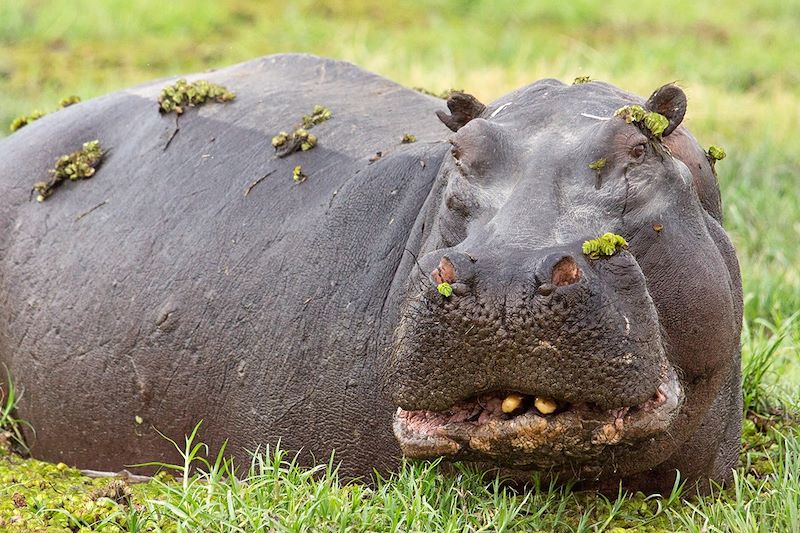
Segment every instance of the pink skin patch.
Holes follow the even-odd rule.
[[[557,287],[570,285],[579,281],[581,277],[581,272],[575,260],[571,257],[567,256],[560,260],[553,269],[552,276],[552,281]]]
[[[456,272],[453,264],[447,257],[443,257],[440,261],[439,266],[431,272],[431,277],[436,284],[446,283],[453,284],[456,280]]]

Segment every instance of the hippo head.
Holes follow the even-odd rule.
[[[569,86],[545,79],[517,91],[487,107],[461,94],[448,101],[453,115],[441,118],[455,133],[433,189],[420,251],[408,283],[384,374],[384,387],[397,407],[394,432],[406,457],[451,457],[521,470],[546,469],[584,480],[620,480],[650,472],[660,464],[681,469],[678,450],[712,449],[711,457],[696,473],[718,478],[721,436],[709,443],[703,428],[726,403],[719,398],[739,386],[738,355],[742,295],[734,250],[719,223],[720,203],[717,180],[705,153],[681,124],[686,108],[686,95],[673,84],[658,89],[647,101],[598,81]],[[607,233],[605,251],[592,251],[591,241]]]

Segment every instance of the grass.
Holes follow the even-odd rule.
[[[793,366],[800,354],[800,347],[796,342],[786,347],[786,340],[792,333],[800,316],[799,311],[777,325],[760,318],[755,320],[756,330],[745,321],[742,337],[743,357],[743,391],[745,412],[760,414],[769,413],[777,409],[784,411],[793,411],[792,397],[783,397],[780,390],[774,390],[775,384],[766,378],[774,366],[785,368]],[[775,405],[782,400],[789,405]]]
[[[729,156],[717,165],[723,192],[726,227],[737,247],[746,295],[743,346],[745,404],[751,409],[745,424],[741,459],[733,488],[711,497],[686,502],[677,490],[663,498],[629,495],[614,499],[547,486],[519,495],[477,472],[458,467],[451,475],[427,463],[406,464],[396,476],[371,486],[338,482],[333,462],[305,471],[280,449],[263,450],[234,477],[234,465],[199,444],[197,432],[182,445],[188,462],[199,467],[197,475],[186,475],[186,464],[166,468],[174,474],[134,488],[130,498],[117,501],[90,496],[108,481],[83,478],[73,471],[7,454],[0,461],[0,518],[20,516],[31,529],[56,522],[73,531],[79,528],[136,531],[252,531],[262,526],[279,530],[437,530],[648,531],[800,531],[800,426],[793,417],[800,411],[800,242],[800,136],[796,133],[800,103],[800,74],[794,58],[800,46],[800,2],[771,0],[735,7],[731,3],[678,0],[637,6],[615,0],[600,4],[586,0],[556,3],[471,0],[394,3],[352,0],[278,2],[273,0],[188,1],[124,0],[0,0],[0,136],[16,116],[57,109],[60,98],[76,93],[85,99],[154,78],[205,70],[276,52],[305,51],[348,60],[409,86],[420,86],[438,92],[454,87],[464,88],[487,102],[540,77],[555,77],[568,82],[580,75],[606,80],[645,96],[664,82],[677,80],[690,96],[686,123],[704,146],[723,145]],[[6,385],[0,423],[14,434],[14,390]],[[16,508],[9,503],[15,491],[28,496],[28,506]],[[50,488],[71,491],[69,499]]]
[[[502,481],[459,464],[445,473],[436,462],[407,462],[392,478],[378,480],[372,485],[339,482],[333,460],[313,468],[301,468],[284,450],[268,448],[253,455],[245,470],[237,469],[224,455],[224,448],[209,458],[206,446],[198,441],[198,426],[179,448],[185,461],[181,465],[162,465],[169,475],[161,474],[148,484],[134,485],[129,493],[108,497],[109,481],[84,478],[75,470],[8,455],[0,459],[0,526],[23,525],[31,530],[48,525],[63,531],[191,531],[528,531],[612,532],[631,531],[796,531],[800,525],[800,432],[797,426],[777,424],[763,432],[748,420],[739,471],[731,488],[702,499],[684,499],[680,484],[664,495],[624,494],[612,498],[534,482],[534,489],[518,493],[503,485]],[[17,508],[11,504],[16,494],[22,495],[28,504]]]
[[[16,450],[18,453],[27,454],[28,450],[23,433],[23,429],[26,425],[31,431],[35,431],[33,427],[25,421],[16,417],[16,405],[20,398],[16,388],[6,367],[4,368],[7,379],[5,386],[0,386],[0,448],[5,447]]]

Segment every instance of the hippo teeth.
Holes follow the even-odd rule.
[[[518,393],[513,392],[506,395],[502,402],[501,407],[502,412],[506,414],[511,414],[520,409],[523,405],[527,397]],[[558,404],[554,399],[546,397],[533,397],[533,406],[538,410],[538,412],[545,415],[554,413],[558,408]]]
[[[522,395],[515,393],[509,393],[503,401],[501,408],[504,413],[509,414],[516,410],[521,406],[524,399]]]
[[[557,407],[558,407],[556,401],[550,398],[542,397],[536,397],[534,404],[537,410],[543,414],[550,414],[556,411]]]

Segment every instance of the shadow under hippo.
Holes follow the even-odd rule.
[[[415,92],[349,64],[305,55],[278,55],[187,78],[221,84],[235,94],[233,101],[186,108],[180,116],[159,113],[158,93],[175,79],[154,82],[75,105],[38,120],[0,142],[0,359],[22,392],[17,414],[36,429],[27,435],[33,456],[85,468],[114,471],[138,462],[174,459],[175,451],[155,430],[177,438],[203,419],[203,437],[214,447],[226,440],[237,457],[270,442],[303,452],[304,462],[325,461],[333,450],[347,477],[390,471],[405,456],[473,461],[523,480],[535,469],[579,481],[580,487],[615,491],[620,481],[631,490],[669,491],[677,472],[701,489],[730,479],[737,460],[742,409],[739,351],[742,299],[736,254],[722,227],[719,190],[711,159],[682,125],[687,98],[675,85],[663,86],[647,100],[597,81],[570,85],[543,79],[486,105],[459,92],[446,101]],[[46,179],[57,158],[97,139],[105,152],[91,180],[64,183],[42,202],[31,201],[32,184]],[[312,124],[315,146],[277,154],[270,141],[281,131],[291,132],[318,104],[331,111],[331,119]],[[590,244],[604,233],[617,244],[594,254]]]

